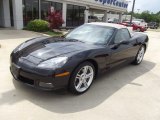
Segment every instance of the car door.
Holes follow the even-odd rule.
[[[136,40],[133,39],[130,34],[128,30],[129,29],[123,28],[125,29],[121,29],[117,30],[117,31],[114,38],[113,39],[110,43],[109,46],[111,51],[111,55],[109,63],[111,67],[115,66],[124,62],[127,60],[131,60],[135,58],[136,55],[138,50],[138,46]]]

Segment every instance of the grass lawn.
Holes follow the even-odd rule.
[[[59,32],[56,32],[48,31],[43,33],[51,36],[62,36],[63,34]]]

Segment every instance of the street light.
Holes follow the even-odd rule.
[[[130,23],[132,23],[133,16],[135,4],[135,0],[133,2],[133,3],[131,15]]]

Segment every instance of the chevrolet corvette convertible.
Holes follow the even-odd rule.
[[[147,35],[140,33],[132,33],[124,26],[116,24],[106,23],[100,23],[88,23],[78,27],[65,35],[60,37],[44,37],[34,38],[23,43],[13,50],[11,54],[11,60],[10,70],[15,80],[19,81],[25,84],[39,89],[46,90],[54,90],[62,88],[67,88],[71,92],[77,94],[81,94],[85,92],[89,89],[97,75],[102,72],[114,67],[125,62],[130,62],[139,65],[142,61],[147,48],[149,39]]]

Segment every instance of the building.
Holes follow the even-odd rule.
[[[48,11],[50,7],[54,7],[55,10],[58,10],[62,12],[62,16],[65,23],[62,25],[63,27],[70,26],[77,26],[82,24],[86,22],[88,22],[88,16],[93,13],[97,13],[104,14],[104,19],[102,20],[107,22],[108,18],[107,14],[110,12],[115,12],[119,14],[119,20],[122,21],[122,14],[127,11],[128,3],[126,0],[0,0],[0,26],[3,27],[13,27],[16,29],[22,29],[28,22],[29,21],[35,19],[46,19],[48,14]]]

